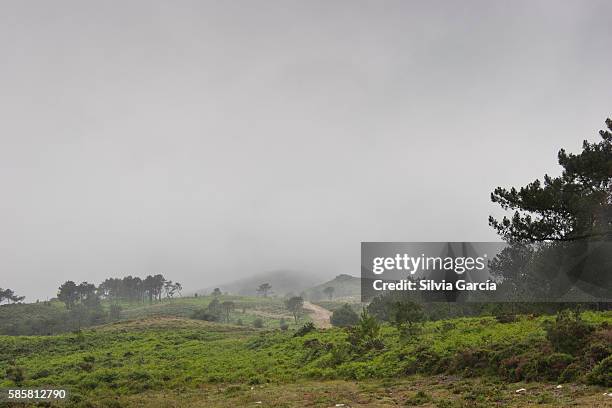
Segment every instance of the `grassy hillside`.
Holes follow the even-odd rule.
[[[41,335],[56,334],[76,330],[79,326],[70,312],[66,309],[64,304],[58,301],[52,301],[28,304],[0,305],[0,335]],[[235,309],[231,314],[230,319],[232,323],[240,323],[244,325],[251,325],[255,319],[262,319],[264,327],[278,328],[281,318],[290,326],[294,325],[292,315],[285,309],[282,297],[243,297],[227,295],[218,296],[219,302],[234,301]],[[151,303],[145,302],[119,302],[122,309],[120,320],[135,319],[153,317],[179,317],[190,318],[199,309],[206,308],[213,298],[212,296],[200,296],[169,299]],[[102,305],[101,315],[96,324],[104,323],[109,320],[108,313],[111,303],[104,301]],[[88,327],[87,322],[80,322],[80,327]],[[308,321],[308,314],[301,320]]]
[[[235,310],[231,313],[230,320],[235,324],[241,321],[243,325],[251,325],[255,319],[261,319],[264,323],[264,327],[273,328],[278,328],[280,319],[284,319],[291,326],[294,317],[285,309],[283,298],[275,297],[255,297],[228,295],[217,296],[219,302],[232,301],[235,305]],[[214,297],[210,296],[205,296],[178,298],[151,304],[123,304],[122,319],[139,319],[153,317],[179,317],[190,318],[196,310],[207,307]],[[305,315],[301,322],[307,321],[309,316]]]
[[[211,323],[176,317],[156,317],[114,323],[76,333],[38,337],[0,337],[0,388],[14,386],[15,382],[5,377],[18,370],[24,375],[23,387],[64,386],[72,389],[74,406],[233,406],[248,406],[262,400],[262,406],[328,406],[332,403],[345,403],[357,406],[425,405],[443,407],[516,405],[533,406],[536,402],[557,406],[578,401],[603,403],[603,388],[569,384],[561,389],[554,388],[569,364],[581,364],[588,354],[557,356],[546,339],[543,323],[552,317],[523,318],[511,323],[500,323],[493,318],[465,318],[425,323],[420,335],[407,339],[400,338],[395,328],[383,325],[380,343],[372,347],[351,347],[351,332],[344,329],[316,330],[302,336],[295,336],[293,331],[282,332]],[[588,312],[583,318],[597,329],[591,348],[606,347],[595,340],[611,334],[612,314]],[[514,391],[525,386],[528,391],[518,396]],[[571,383],[582,378],[576,377],[566,380]]]
[[[324,293],[324,289],[328,287],[334,288],[332,300],[338,299],[358,301],[361,295],[361,282],[360,278],[351,276],[351,275],[342,274],[337,276],[333,279],[324,283],[315,286],[310,288],[304,292],[305,296],[312,301],[329,300],[328,296]]]
[[[24,304],[9,304],[0,306],[0,334],[15,335],[27,333],[28,334],[45,334],[72,330],[72,325],[69,324],[67,317],[68,314],[63,303],[56,301],[47,301],[38,303]]]

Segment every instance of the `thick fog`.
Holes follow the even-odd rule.
[[[230,2],[176,1],[4,1],[0,18],[0,287],[10,287],[30,301],[52,297],[60,283],[68,279],[98,283],[106,277],[162,273],[190,291],[268,270],[291,269],[330,277],[340,273],[359,274],[360,241],[480,241],[499,240],[486,221],[489,214],[502,214],[488,199],[494,186],[521,186],[545,173],[558,174],[556,155],[560,147],[579,152],[583,138],[594,140],[612,110],[611,2],[513,1],[424,2],[394,1],[234,1]]]

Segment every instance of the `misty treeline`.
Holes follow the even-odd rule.
[[[612,244],[612,119],[606,119],[607,129],[599,131],[600,141],[594,142],[584,141],[580,154],[567,153],[563,148],[558,152],[558,162],[562,169],[561,175],[556,177],[545,175],[542,180],[537,179],[523,187],[517,188],[496,187],[491,194],[491,201],[512,214],[499,219],[489,216],[489,224],[509,245],[488,264],[498,283],[497,293],[503,295],[505,299],[516,299],[520,301],[502,303],[489,300],[484,293],[475,294],[483,299],[478,303],[437,303],[439,293],[390,293],[378,296],[370,303],[368,310],[375,316],[386,321],[403,320],[407,303],[415,309],[421,309],[427,318],[434,319],[465,315],[495,314],[501,319],[511,319],[513,315],[521,313],[553,313],[566,308],[611,309],[612,303],[599,301],[609,298],[612,288],[612,252],[609,248]],[[560,294],[567,295],[568,303],[533,300],[557,298]],[[585,300],[585,294],[590,295],[590,301],[580,303],[571,301],[572,292],[579,293],[577,299]]]
[[[50,301],[38,302],[30,304],[17,304],[0,307],[0,334],[19,335],[44,335],[68,331],[79,330],[84,327],[120,320],[122,312],[122,303],[144,302],[159,302],[166,298],[171,298],[181,293],[182,285],[178,282],[172,282],[159,273],[153,276],[149,275],[143,278],[129,276],[122,278],[108,278],[98,285],[87,282],[76,283],[72,281],[66,281],[58,289],[57,300],[63,303]],[[11,291],[3,290],[4,296],[10,296],[9,300],[16,302],[22,301],[23,297],[18,297]]]
[[[0,305],[4,302],[18,303],[24,300],[26,296],[18,296],[13,290],[0,288]]]
[[[165,279],[164,275],[158,274],[153,276],[149,275],[143,279],[137,277],[127,276],[123,278],[108,278],[97,286],[87,282],[82,282],[78,285],[72,281],[67,281],[59,287],[57,298],[65,304],[68,309],[72,309],[77,304],[88,306],[94,306],[99,303],[102,298],[114,302],[122,301],[133,302],[146,302],[161,301],[163,297],[170,298],[181,294],[182,286],[179,282],[174,282]]]

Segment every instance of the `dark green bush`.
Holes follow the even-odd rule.
[[[264,324],[262,319],[260,318],[256,318],[253,322],[253,327],[256,328],[263,328]]]
[[[579,380],[584,374],[584,368],[575,362],[568,365],[563,371],[559,377],[558,380],[565,383]]]
[[[44,369],[39,371],[38,371],[32,375],[32,379],[38,379],[47,377],[51,375],[51,372],[48,370]]]
[[[596,331],[591,337],[589,343],[585,348],[584,356],[589,366],[592,366],[604,359],[612,354],[612,329],[604,328],[604,330]]]
[[[22,367],[13,365],[10,365],[6,370],[6,378],[9,380],[13,381],[18,386],[22,384],[22,383],[25,379],[25,371]]]
[[[409,406],[418,406],[423,405],[432,401],[432,397],[428,394],[422,391],[418,391],[415,395],[411,397],[406,401],[406,405]]]
[[[410,360],[407,366],[405,366],[404,371],[407,374],[421,373],[432,374],[439,374],[448,370],[451,365],[451,362],[430,348],[429,345],[421,345],[413,352],[414,360]]]
[[[313,323],[311,322],[307,322],[300,328],[294,333],[294,337],[302,337],[316,329]]]
[[[589,374],[587,378],[589,383],[594,384],[601,385],[607,387],[612,387],[612,356],[609,356],[596,365],[593,369]]]
[[[462,372],[467,375],[473,375],[477,372],[489,367],[489,352],[486,350],[473,348],[475,349],[467,349],[456,353],[449,369],[452,372]]]
[[[331,325],[338,327],[346,327],[356,325],[359,321],[359,315],[353,310],[349,304],[345,304],[334,311],[330,319]]]
[[[546,322],[544,326],[547,338],[557,352],[575,355],[580,354],[583,350],[593,329],[587,322],[583,321],[579,313],[575,311],[564,310],[558,313],[554,322]]]
[[[195,311],[194,311],[191,317],[194,319],[215,322],[219,320],[219,316],[216,314],[210,312],[209,310],[205,309],[200,309]]]
[[[355,349],[362,352],[373,349],[377,349],[379,350],[384,348],[384,344],[381,338],[380,331],[380,324],[376,318],[368,312],[368,309],[364,308],[360,317],[359,323],[355,326],[349,328],[349,332],[348,341],[353,347]]]
[[[500,315],[496,315],[495,317],[498,323],[512,323],[516,321],[517,319],[516,315],[506,314],[502,314]]]
[[[555,353],[541,357],[540,364],[538,371],[538,379],[540,378],[553,381],[557,380],[574,361],[574,357],[568,354],[560,353]]]

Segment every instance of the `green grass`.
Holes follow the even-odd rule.
[[[157,316],[114,323],[75,333],[46,336],[0,336],[0,388],[14,386],[14,382],[4,377],[9,365],[23,368],[25,378],[22,387],[68,387],[75,396],[73,401],[101,401],[112,395],[131,404],[140,398],[155,398],[161,393],[169,395],[196,395],[203,389],[218,384],[215,392],[231,392],[228,384],[235,384],[237,401],[251,394],[250,387],[270,387],[281,397],[281,389],[297,382],[308,382],[313,387],[326,387],[319,381],[373,381],[377,393],[381,392],[381,381],[408,377],[415,373],[428,374],[443,373],[462,376],[474,374],[456,367],[456,358],[467,350],[496,350],[521,345],[521,352],[538,353],[542,344],[546,341],[542,323],[551,317],[522,318],[515,322],[503,324],[492,318],[463,318],[426,323],[419,337],[400,339],[395,328],[383,325],[382,338],[385,348],[353,352],[347,349],[348,331],[341,329],[318,330],[301,337],[293,337],[293,331],[257,330],[250,327],[212,323],[177,317],[163,317]],[[612,324],[612,313],[584,313],[584,319],[596,325]],[[167,306],[201,305],[206,299],[168,302]],[[491,371],[493,367],[486,367],[477,374],[494,379],[495,384],[504,382]],[[477,399],[478,392],[467,386],[457,394]],[[407,402],[425,398],[416,395],[416,391],[401,397]],[[321,401],[313,401],[314,407],[330,402],[321,395]],[[262,299],[244,299],[262,307]],[[542,392],[538,398],[556,400]],[[431,390],[433,402],[440,392]],[[438,362],[444,369],[428,366]],[[486,398],[478,404],[494,403]],[[222,405],[220,396],[215,404]]]
[[[283,298],[273,297],[248,297],[228,295],[217,296],[218,302],[230,301],[234,302],[235,308],[230,317],[230,322],[235,324],[240,320],[245,325],[252,325],[255,319],[261,318],[266,328],[278,328],[282,317],[291,328],[295,326],[292,315],[285,308]],[[149,304],[135,303],[122,303],[123,310],[121,319],[139,319],[151,317],[181,317],[190,318],[196,310],[206,308],[214,296],[206,296],[165,299],[161,302]],[[309,321],[307,314],[303,320]]]

